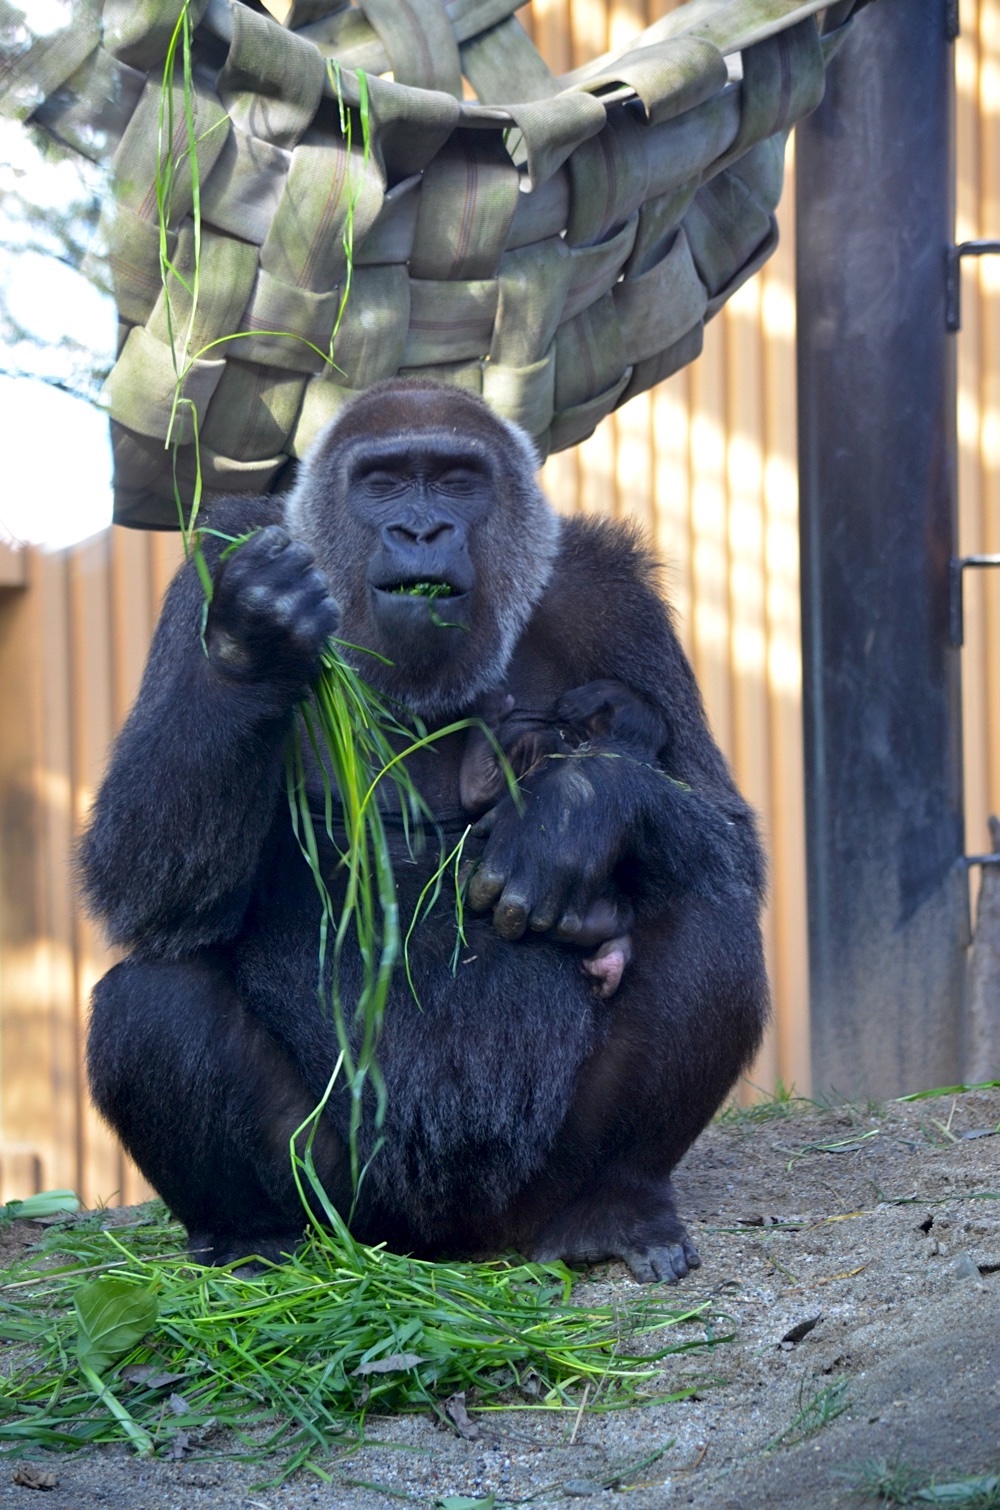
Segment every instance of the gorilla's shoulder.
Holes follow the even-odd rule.
[[[662,595],[662,567],[639,527],[632,522],[589,516],[563,517],[553,586],[575,592],[584,587],[589,591],[633,585],[650,590],[658,596]]]
[[[214,568],[227,543],[271,525],[284,523],[284,500],[281,496],[244,494],[220,496],[207,500],[198,517],[197,524],[202,533],[201,539],[203,551],[210,568]],[[182,569],[181,575],[186,578],[192,574]]]
[[[223,535],[236,537],[269,525],[283,523],[285,498],[279,495],[262,495],[244,494],[216,497],[207,503],[199,519],[199,525]]]

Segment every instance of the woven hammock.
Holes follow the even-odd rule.
[[[111,165],[112,193],[102,218],[105,264],[121,320],[121,347],[104,392],[115,446],[115,520],[144,527],[177,527],[176,492],[266,492],[352,394],[393,374],[429,375],[473,390],[534,437],[540,456],[579,443],[612,410],[698,356],[705,323],[774,250],[786,132],[821,99],[825,67],[858,0],[689,0],[622,48],[562,78],[552,75],[513,14],[520,0],[286,0],[283,20],[239,0],[79,0],[67,29],[38,38],[7,0],[0,0],[0,113],[37,123],[75,152]],[[164,69],[185,5],[194,29],[186,82],[179,49]]]

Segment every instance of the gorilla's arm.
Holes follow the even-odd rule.
[[[276,512],[269,503],[240,501],[234,506],[219,505],[210,518],[215,529],[235,535],[257,527],[261,531],[221,561],[222,541],[205,536],[205,554],[213,570],[214,592],[203,647],[200,633],[203,593],[193,566],[185,565],[168,592],[137,702],[119,738],[81,850],[81,867],[89,903],[104,921],[111,939],[146,955],[173,956],[234,935],[249,900],[250,885],[282,791],[282,751],[295,706],[316,668],[318,652],[337,624],[337,610],[307,548],[273,522]]]
[[[585,753],[550,759],[525,782],[523,815],[504,797],[481,826],[489,835],[479,866],[470,881],[468,898],[473,909],[494,908],[494,924],[503,936],[516,939],[528,928],[571,937],[575,924],[611,876],[635,907],[638,920],[654,916],[674,897],[686,892],[719,901],[737,891],[756,898],[763,889],[763,862],[752,813],[739,794],[710,733],[694,678],[656,587],[654,563],[628,529],[599,521],[567,520],[551,585],[523,639],[524,653],[556,668],[563,688],[608,678],[622,683],[640,696],[663,727],[663,742],[654,761],[627,758],[614,738],[591,740]]]

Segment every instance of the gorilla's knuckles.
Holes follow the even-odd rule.
[[[297,682],[308,681],[315,671],[317,657],[339,623],[339,610],[307,544],[292,538],[282,526],[272,525],[254,534],[221,559],[215,571],[207,627],[210,654],[226,668],[244,674],[297,672]]]

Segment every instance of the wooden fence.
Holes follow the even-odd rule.
[[[717,736],[760,815],[772,865],[766,939],[775,1003],[775,1024],[751,1079],[765,1089],[779,1081],[809,1090],[795,436],[793,166],[790,159],[779,252],[708,327],[704,353],[695,364],[608,419],[588,442],[547,462],[542,481],[559,508],[634,516],[652,536],[668,565],[669,594]],[[177,538],[116,531],[61,555],[0,553],[0,1199],[66,1184],[89,1200],[137,1200],[145,1187],[90,1109],[80,1068],[88,992],[111,958],[74,903],[71,850],[104,764],[110,741],[134,694],[160,597],[180,555]],[[964,328],[959,340],[959,425],[962,550],[1000,550],[1000,260],[964,272]],[[1000,0],[962,0],[963,33],[957,45],[960,238],[1000,234]],[[985,848],[987,813],[1000,807],[1000,584],[979,573],[967,584],[967,647],[964,653],[968,848]],[[551,66],[564,70],[629,37],[670,5],[640,0],[535,0],[528,19]]]

